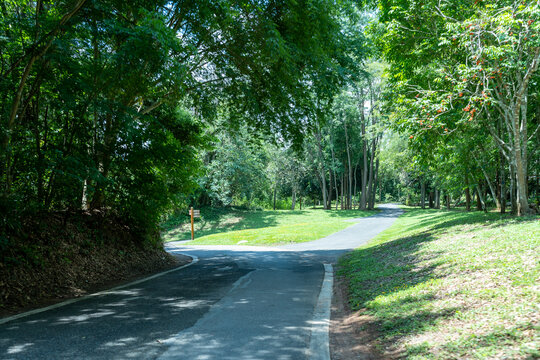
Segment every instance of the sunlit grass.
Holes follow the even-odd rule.
[[[389,229],[381,234],[366,246],[357,250],[342,260],[340,273],[350,279],[350,301],[354,309],[365,309],[380,330],[381,347],[387,351],[397,352],[408,359],[505,358],[520,359],[538,357],[539,342],[540,298],[538,283],[540,276],[540,217],[516,218],[492,214],[422,210],[410,210]]]
[[[354,224],[348,220],[371,215],[375,212],[352,210],[333,210],[327,211],[319,209],[312,209],[292,211],[285,210],[269,211],[259,211],[235,209],[216,209],[208,208],[201,211],[202,218],[197,220],[195,228],[195,240],[189,244],[239,245],[275,245],[311,241],[324,237]],[[168,241],[186,240],[191,237],[189,220],[188,216],[183,216],[178,221],[164,225],[167,230],[163,234],[163,240]]]

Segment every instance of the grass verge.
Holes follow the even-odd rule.
[[[540,216],[517,218],[492,214],[428,210],[409,210],[397,220],[393,226],[366,245],[341,259],[338,272],[349,280],[350,303],[354,310],[363,310],[379,333],[379,341],[376,345],[387,358],[430,359],[509,359],[531,359],[540,357],[539,325],[540,317],[539,297],[540,259]]]
[[[271,211],[263,210],[256,211],[233,208],[218,209],[214,208],[201,209],[201,218],[195,222],[195,240],[189,244],[226,245],[276,245],[311,241],[324,237],[354,224],[349,220],[374,214],[374,212],[354,210],[334,210],[328,211],[317,209],[310,209],[294,211],[284,210]],[[189,216],[182,215],[164,224],[162,236],[165,242],[189,239],[191,235],[190,231]]]

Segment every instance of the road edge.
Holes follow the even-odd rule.
[[[41,308],[36,309],[0,319],[0,325],[22,318],[43,312],[71,304],[101,295],[105,295],[113,291],[119,290],[127,287],[148,281],[153,279],[188,267],[198,262],[199,258],[193,255],[181,254],[192,258],[192,261],[187,264],[168,270],[156,274],[128,283],[94,293],[71,299],[55,304]]]
[[[309,354],[309,360],[330,360],[330,355],[329,332],[333,285],[333,268],[331,264],[324,264],[325,273],[323,281],[315,309],[312,321]]]

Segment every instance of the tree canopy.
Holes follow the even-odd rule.
[[[80,0],[76,1],[29,1],[3,2],[0,6],[0,138],[0,196],[4,225],[12,222],[10,213],[36,209],[108,209],[122,213],[140,226],[142,233],[154,228],[162,212],[195,189],[200,159],[197,152],[208,143],[202,129],[216,119],[221,117],[223,126],[235,128],[244,123],[255,132],[277,134],[286,141],[301,144],[311,121],[315,102],[322,98],[330,99],[345,81],[356,75],[357,59],[361,56],[362,46],[357,37],[342,31],[342,22],[354,23],[353,6],[346,2],[316,1],[151,1]]]

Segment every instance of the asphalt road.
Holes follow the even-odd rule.
[[[194,256],[200,260],[193,265],[138,284],[4,323],[0,327],[0,359],[228,359],[242,360],[255,359],[310,359],[309,351],[316,325],[316,307],[325,274],[324,264],[331,264],[346,251],[359,246],[390,225],[402,211],[390,205],[377,215],[356,220],[356,224],[343,231],[313,242],[278,247],[214,246],[189,246],[179,243],[168,243],[167,250]]]

